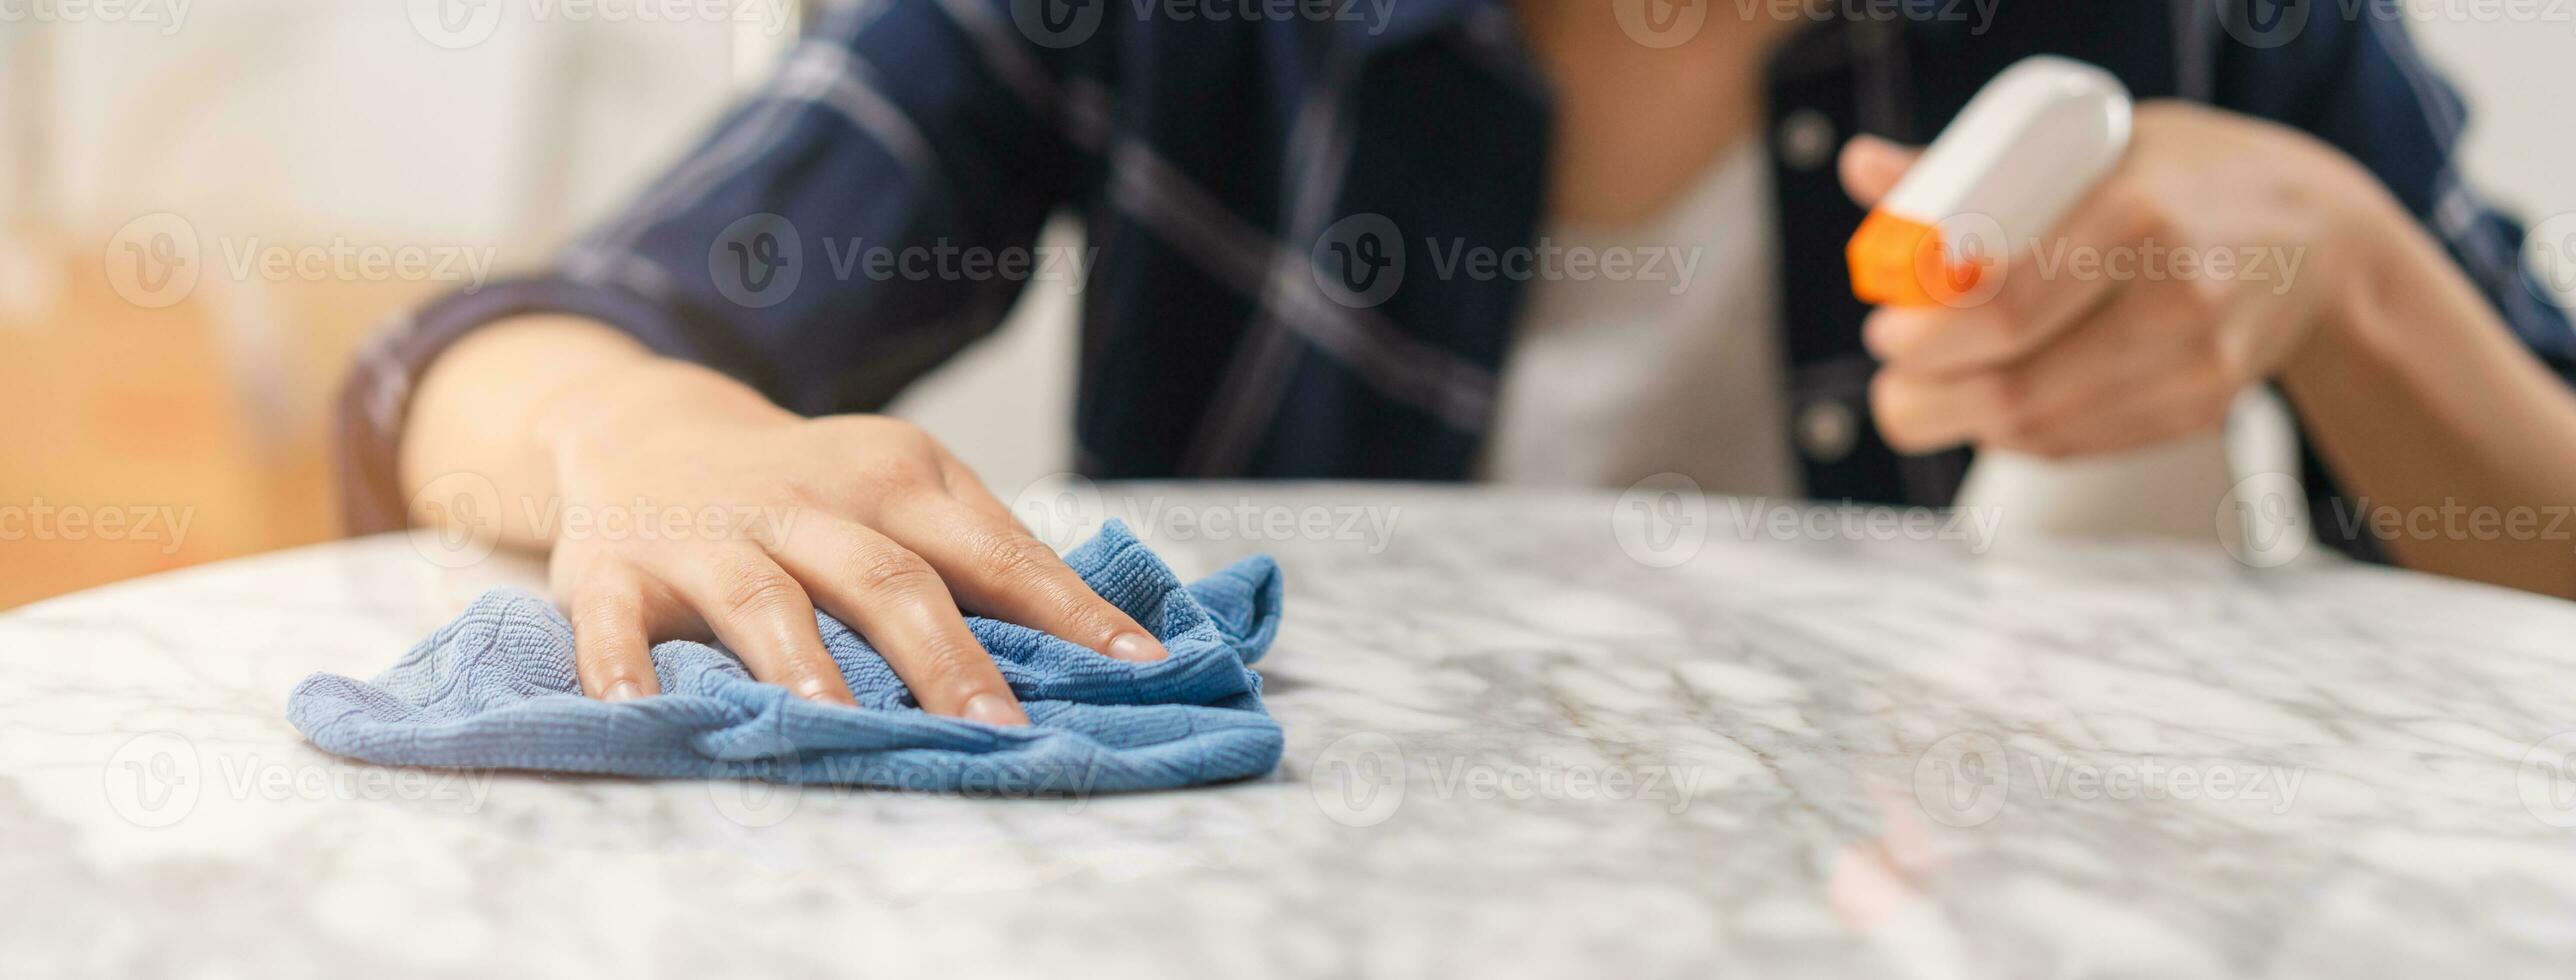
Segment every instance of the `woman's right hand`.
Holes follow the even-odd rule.
[[[552,590],[575,628],[579,678],[589,696],[615,700],[658,693],[650,644],[671,638],[718,639],[741,659],[754,677],[818,702],[853,704],[852,694],[822,643],[813,614],[818,606],[869,639],[928,712],[1002,725],[1025,724],[1027,717],[963,619],[963,609],[1038,629],[1115,658],[1148,661],[1168,655],[1150,633],[1096,593],[933,438],[909,422],[868,414],[807,419],[778,408],[738,382],[698,366],[638,352],[528,401],[520,420],[552,474],[529,474],[522,483],[552,486],[557,512],[536,535],[548,539]]]

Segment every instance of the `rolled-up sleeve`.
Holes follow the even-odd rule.
[[[399,528],[406,520],[396,463],[411,394],[433,359],[478,326],[525,314],[575,314],[622,329],[659,353],[707,364],[751,384],[782,406],[808,414],[869,410],[999,322],[1030,275],[1029,250],[1049,211],[1065,198],[1073,166],[1063,130],[994,69],[995,45],[1015,45],[1004,65],[1026,69],[1045,53],[1010,31],[1007,0],[896,0],[847,7],[798,44],[766,83],[731,109],[709,135],[540,273],[450,294],[397,318],[364,347],[341,393],[337,443],[344,518],[352,534]]]
[[[2576,331],[2522,258],[2526,229],[2519,221],[2487,203],[2472,189],[2460,167],[2461,140],[2469,124],[2466,105],[2453,88],[2432,69],[2411,40],[2401,8],[2391,0],[2372,0],[2327,27],[2343,39],[2330,52],[2340,67],[2320,78],[2305,126],[2366,165],[2446,247],[2527,348],[2562,378],[2576,381]]]
[[[2405,12],[2392,0],[2373,0],[2359,5],[2304,5],[2305,17],[2256,25],[2240,19],[2218,31],[2219,104],[2301,128],[2334,145],[2369,169],[2445,248],[2527,349],[2558,376],[2576,384],[2576,332],[2523,258],[2525,227],[2478,197],[2461,173],[2459,150],[2468,115],[2461,97],[2427,64],[2407,32]],[[2302,463],[2315,530],[2324,540],[2359,558],[2381,559],[2376,543],[2348,516],[2357,512],[2320,456],[2310,446]],[[2250,16],[2246,4],[2221,4],[2233,17]]]

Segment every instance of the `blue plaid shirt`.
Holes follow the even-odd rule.
[[[1214,6],[1238,16],[1182,18],[1111,0],[884,0],[840,11],[796,47],[774,77],[638,198],[573,246],[550,273],[447,296],[397,322],[364,356],[344,396],[344,476],[353,530],[401,526],[394,446],[413,382],[441,348],[475,326],[523,312],[579,313],[628,330],[658,351],[720,367],[802,414],[865,412],[997,325],[1028,279],[1084,271],[1076,466],[1095,477],[1468,478],[1491,417],[1523,283],[1422,254],[1526,248],[1540,226],[1552,99],[1501,0],[1291,0]],[[1767,64],[1765,86],[1791,435],[1809,497],[1940,505],[1956,491],[1968,454],[1899,457],[1873,431],[1865,395],[1871,371],[1841,249],[1863,214],[1839,188],[1833,156],[1849,133],[1926,141],[1996,72],[2025,56],[2053,52],[2107,67],[2141,97],[2191,99],[2310,131],[2367,165],[2442,242],[2533,352],[2563,376],[2576,377],[2576,337],[2520,267],[2521,228],[2472,197],[2455,165],[2464,107],[2416,54],[2393,7],[2240,0],[2092,2],[1905,0],[1898,9],[1863,3],[1800,32]],[[1633,31],[1721,28],[1746,7],[1707,0],[1612,0]],[[1030,252],[1047,217],[1066,208],[1082,218],[1093,253],[1069,257]],[[2313,455],[2304,476],[2320,508],[2338,491]]]

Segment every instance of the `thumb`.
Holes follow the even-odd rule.
[[[1859,135],[1848,141],[1840,154],[1839,173],[1846,192],[1863,207],[1874,206],[1880,198],[1890,191],[1921,155],[1919,148],[1905,146],[1873,136]]]

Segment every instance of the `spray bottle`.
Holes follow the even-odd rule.
[[[2058,224],[2078,201],[2117,165],[2131,140],[2132,104],[2124,85],[2098,66],[2041,55],[2014,64],[1980,91],[1870,214],[1846,249],[1855,291],[1867,303],[1896,306],[1973,305],[1994,295],[2010,263]],[[2055,461],[2002,451],[1980,451],[1954,504],[1963,508],[1991,508],[2002,517],[2006,543],[2030,535],[2152,535],[2193,538],[2239,548],[2245,528],[2220,506],[2240,472],[2293,472],[2280,460],[2294,439],[2285,411],[2265,392],[2240,399],[2225,429],[2141,450]]]

